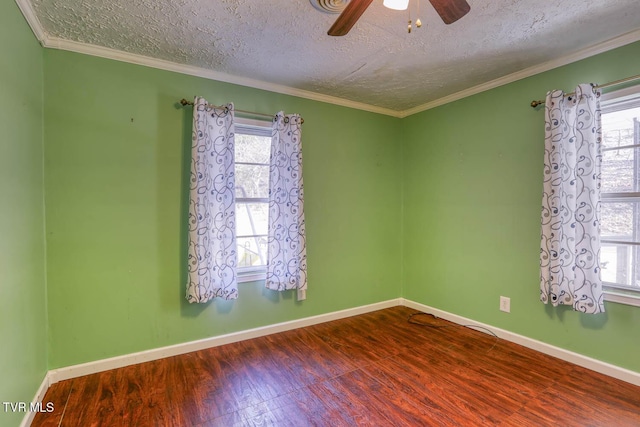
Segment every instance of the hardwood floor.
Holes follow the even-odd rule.
[[[640,426],[640,388],[471,329],[423,315],[412,318],[432,326],[415,325],[406,321],[414,311],[402,306],[251,340],[77,378],[53,384],[43,402],[54,402],[55,412],[37,414],[32,426],[353,426]]]

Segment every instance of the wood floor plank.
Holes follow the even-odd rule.
[[[382,368],[387,372],[388,378],[394,378],[408,390],[412,390],[416,394],[406,391],[404,394],[407,399],[417,399],[419,403],[426,407],[441,408],[441,411],[436,412],[437,417],[443,410],[448,421],[445,425],[489,425],[491,420],[488,413],[481,408],[469,404],[464,397],[469,393],[465,390],[457,390],[455,382],[448,381],[444,373],[427,365],[417,365],[408,361],[406,357],[391,358]],[[410,388],[412,384],[419,385],[419,388]],[[476,389],[475,391],[480,394],[485,391]]]
[[[36,425],[44,427],[58,427],[61,421],[71,390],[73,380],[65,380],[67,381],[58,382],[47,391],[43,399],[43,405],[49,403],[53,404],[54,409],[53,413],[40,412],[35,415],[32,425]]]
[[[353,370],[357,367],[356,362],[342,352],[337,349],[329,343],[330,338],[321,331],[303,328],[296,330],[296,341],[292,343],[292,346],[297,349],[298,354],[303,360],[308,361],[309,365],[308,369],[318,370],[319,376],[323,379],[332,378]]]
[[[303,420],[302,425],[341,426],[349,425],[350,418],[346,416],[339,405],[334,405],[332,401],[328,404],[316,396],[311,389],[307,387],[264,403],[262,408],[271,410],[276,415],[283,412],[295,412],[297,418]]]
[[[428,355],[420,355],[413,353],[403,355],[404,364],[413,364],[416,369],[422,372],[428,372],[431,379],[437,379],[443,384],[447,384],[449,388],[457,389],[457,394],[461,396],[468,393],[473,401],[481,401],[490,406],[498,406],[502,412],[510,413],[518,409],[527,401],[553,383],[553,379],[543,386],[532,384],[521,375],[516,379],[505,377],[497,374],[495,365],[478,361],[475,365],[448,355],[442,357],[434,352]],[[478,389],[485,391],[478,396],[477,392]]]
[[[340,380],[343,376],[329,380],[320,384],[315,384],[309,387],[312,392],[334,413],[338,412],[342,413],[341,417],[347,422],[343,425],[372,426],[381,426],[394,425],[374,406],[368,405],[360,399],[356,399],[354,393],[344,384]],[[361,393],[362,396],[368,393]]]
[[[365,367],[363,371],[384,384],[387,391],[383,392],[384,397],[394,402],[400,400],[410,407],[407,411],[420,416],[421,422],[417,425],[434,425],[438,426],[449,425],[473,425],[472,421],[479,421],[475,419],[469,419],[456,412],[454,406],[449,404],[445,397],[443,405],[440,395],[434,395],[428,392],[428,385],[424,385],[414,377],[398,374],[399,365],[393,365],[389,360],[387,363],[378,363]]]
[[[377,376],[371,374],[364,371],[365,368],[351,372],[337,379],[347,389],[351,392],[351,398],[362,402],[362,404],[368,407],[375,407],[388,420],[390,425],[404,426],[411,427],[419,425],[425,426],[432,425],[436,425],[432,420],[432,415],[430,408],[420,405],[415,405],[412,401],[402,394],[396,394],[397,389],[393,387],[389,387],[384,381],[380,381]],[[362,393],[362,390],[367,390],[367,393]],[[377,364],[384,364],[384,362],[380,362]]]
[[[560,383],[544,392],[534,401],[526,404],[526,410],[539,418],[555,418],[556,422],[559,416],[571,420],[570,424],[578,426],[640,426],[640,413],[639,408],[630,409],[626,407],[614,406],[603,400],[603,396],[598,397],[578,392],[573,387],[569,387],[564,383]],[[556,415],[551,417],[547,414]]]
[[[591,371],[583,367],[572,365],[571,369],[564,379],[563,385],[570,387],[572,392],[576,392],[589,396],[598,396],[600,402],[606,403],[611,406],[636,411],[640,408],[640,393],[638,393],[638,387],[622,381],[611,381],[609,377],[599,373]]]
[[[43,400],[55,403],[55,412],[37,414],[31,426],[105,426],[109,427],[184,426],[417,426],[640,426],[640,388],[471,329],[429,316],[413,316],[424,325],[410,324],[407,319],[417,311],[404,307],[395,307],[322,324],[77,378],[52,385]]]
[[[340,352],[358,366],[363,366],[372,362],[389,356],[395,354],[396,349],[392,348],[387,348],[382,341],[375,336],[372,332],[352,318],[347,318],[340,321],[336,321],[314,326],[312,332],[320,337],[329,345],[334,349]]]
[[[295,381],[298,388],[329,379],[355,369],[355,365],[350,363],[349,359],[333,349],[315,336],[302,333],[302,329],[281,334],[276,334],[265,338],[265,345],[269,347],[269,351],[274,357],[274,362],[283,367]],[[304,347],[304,351],[299,350]]]
[[[267,402],[253,407],[247,408],[239,412],[242,416],[244,421],[244,425],[251,426],[288,426],[295,427],[300,426],[313,425],[314,421],[314,417],[318,417],[319,411],[309,412],[306,407],[302,409],[293,402],[286,404],[273,404],[273,402]]]

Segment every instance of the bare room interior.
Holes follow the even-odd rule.
[[[387,0],[211,0],[8,0],[0,5],[0,278],[0,426],[334,426],[367,425],[640,426],[640,16],[636,0],[543,1]]]

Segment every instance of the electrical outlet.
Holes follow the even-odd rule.
[[[298,301],[305,300],[306,298],[306,289],[298,289],[297,292],[297,299]]]
[[[501,296],[500,299],[500,309],[501,311],[509,313],[510,311],[510,298],[508,297]]]

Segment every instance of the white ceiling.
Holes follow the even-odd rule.
[[[471,7],[470,13],[454,24],[444,25],[428,1],[419,0],[422,27],[407,34],[408,11],[394,11],[384,8],[381,0],[375,0],[346,37],[331,37],[325,34],[338,15],[320,12],[306,0],[16,0],[34,30],[43,39],[74,43],[66,46],[98,46],[126,52],[128,59],[138,55],[212,71],[233,83],[259,82],[253,85],[320,94],[330,100],[351,102],[401,115],[478,86],[573,55],[621,36],[623,44],[640,39],[640,12],[638,0],[467,0]],[[410,0],[411,17],[416,18],[417,0]],[[339,3],[343,0],[324,0],[328,3]]]

